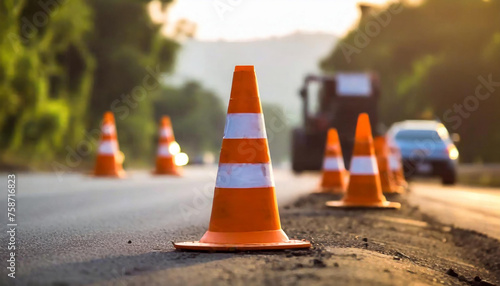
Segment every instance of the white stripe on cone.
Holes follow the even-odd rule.
[[[262,113],[229,113],[227,115],[224,133],[224,138],[227,139],[258,138],[266,138],[266,132],[263,115]]]
[[[172,136],[172,130],[169,128],[162,128],[160,131],[160,137],[163,138],[168,138]]]
[[[157,155],[160,157],[171,157],[172,155],[169,150],[169,144],[161,144],[160,146],[159,144]]]
[[[350,174],[353,175],[375,175],[379,174],[379,172],[377,162],[375,156],[354,156],[351,161]]]
[[[242,164],[227,164],[221,163],[219,166],[216,181],[216,188],[253,188],[274,187],[274,180],[272,172],[272,167],[270,163]]]
[[[341,171],[345,170],[345,168],[343,160],[340,156],[335,156],[337,157],[325,157],[323,164],[323,170],[328,171]]]
[[[99,154],[114,155],[118,150],[116,142],[113,140],[105,140],[107,141],[102,141],[99,146],[98,152]]]
[[[395,171],[399,170],[400,166],[400,162],[395,154],[390,154],[389,157],[389,165],[391,170]]]
[[[101,129],[102,133],[106,135],[112,135],[116,132],[115,131],[114,125],[110,124],[105,124],[107,125],[103,125]]]

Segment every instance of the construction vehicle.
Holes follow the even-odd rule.
[[[329,128],[337,128],[346,168],[349,168],[354,142],[355,131],[358,115],[363,112],[369,115],[373,135],[377,137],[378,115],[377,108],[380,95],[380,82],[377,73],[346,73],[340,72],[333,75],[307,75],[299,92],[303,102],[303,126],[294,129],[292,136],[292,170],[297,173],[309,170],[321,170],[327,132]],[[319,84],[318,101],[318,110],[314,113],[309,112],[309,86],[312,82]]]

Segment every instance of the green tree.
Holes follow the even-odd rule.
[[[55,0],[37,1],[23,1],[5,0],[0,5],[0,33],[3,37],[0,46],[0,99],[4,104],[0,105],[0,159],[4,164],[12,163],[37,167],[48,167],[54,159],[63,158],[81,142],[87,130],[98,128],[103,112],[110,109],[119,115],[117,119],[118,133],[128,159],[142,160],[142,153],[151,150],[151,138],[156,134],[151,95],[160,85],[162,74],[172,71],[179,45],[174,41],[162,36],[160,32],[161,24],[154,24],[149,17],[147,6],[151,1],[120,1],[114,0],[94,1],[59,1]],[[172,1],[160,1],[165,8]]]
[[[64,2],[46,1],[41,4],[37,1],[24,1],[4,0],[0,5],[0,32],[2,39],[0,46],[0,102],[0,143],[1,161],[9,163],[21,163],[33,165],[53,158],[69,144],[75,144],[83,135],[85,126],[84,119],[93,78],[94,60],[84,39],[92,29],[91,12],[85,1],[76,0]],[[47,2],[52,4],[47,6]]]

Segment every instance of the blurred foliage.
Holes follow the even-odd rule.
[[[361,20],[357,28],[349,33],[321,64],[322,69],[326,71],[338,71],[373,70],[380,73],[382,81],[382,98],[380,106],[380,118],[386,124],[411,118],[422,119],[436,118],[442,121],[451,132],[458,132],[463,140],[459,145],[462,162],[487,162],[500,161],[500,137],[497,126],[500,122],[500,114],[497,110],[500,106],[500,8],[500,1],[466,0],[428,0],[417,6],[404,4],[400,12],[398,6],[392,6],[385,10],[375,12]],[[483,77],[487,83],[489,76],[497,86],[482,88],[481,93],[491,92],[488,99],[477,99],[476,87],[482,84],[478,77]],[[390,15],[389,23],[378,32],[370,26],[382,18],[386,19]],[[364,33],[366,43],[359,45]],[[373,29],[367,31],[367,26]]]
[[[166,76],[174,67],[176,55],[180,47],[177,42],[160,35],[161,24],[152,23],[147,8],[151,1],[123,0],[58,1],[54,0],[31,1],[5,0],[0,3],[0,32],[2,39],[0,46],[0,157],[0,163],[26,165],[32,168],[49,167],[54,160],[69,166],[67,158],[73,158],[77,163],[82,161],[91,162],[93,158],[78,148],[85,145],[90,137],[94,138],[104,112],[111,109],[115,114],[120,145],[126,156],[126,163],[150,162],[156,145],[157,119],[165,113],[173,112],[174,126],[179,125],[178,135],[186,144],[185,149],[196,151],[219,149],[220,134],[212,134],[211,129],[222,124],[224,113],[215,97],[196,84],[190,83],[180,89],[170,88],[161,88],[162,76]],[[193,29],[183,21],[174,30],[179,34],[191,35]],[[155,3],[164,9],[171,5],[171,0],[165,0]],[[181,122],[174,121],[178,115]]]
[[[271,158],[274,164],[279,163],[285,160],[289,156],[290,152],[289,150],[290,146],[290,133],[289,118],[287,118],[282,107],[278,105],[267,103],[263,103],[262,107],[264,115],[267,135]]]
[[[91,18],[91,11],[84,1],[79,0],[69,1],[63,5],[54,4],[41,6],[35,1],[4,0],[0,4],[0,32],[2,39],[0,46],[0,129],[0,149],[5,160],[12,160],[33,162],[52,159],[57,151],[63,151],[66,144],[76,144],[85,128],[84,118],[91,89],[95,62],[83,38],[93,29]]]

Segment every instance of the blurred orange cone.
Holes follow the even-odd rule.
[[[375,152],[377,159],[381,182],[382,191],[385,193],[401,193],[405,190],[397,184],[394,174],[390,169],[389,162],[389,151],[386,140],[386,136],[378,136],[374,138]]]
[[[392,208],[400,208],[400,204],[395,202],[388,202],[382,192],[379,173],[373,145],[373,139],[368,114],[363,113],[359,115],[357,124],[353,155],[350,167],[350,178],[347,191],[341,201],[330,201],[325,204],[331,207],[349,207]]]
[[[155,174],[168,175],[181,175],[182,168],[175,164],[175,157],[176,153],[180,152],[180,148],[175,141],[172,127],[170,117],[166,116],[163,116],[160,122],[159,139],[157,154]]]
[[[94,176],[104,176],[121,177],[125,176],[125,172],[122,167],[124,156],[122,152],[120,152],[117,137],[114,116],[112,112],[106,112],[104,115],[101,131],[101,136],[94,172]]]
[[[191,250],[214,251],[258,250],[273,249],[307,248],[311,246],[309,241],[290,240],[281,228],[275,192],[273,175],[256,77],[253,66],[235,66],[231,94],[220,156],[211,216],[208,230],[198,242],[190,242],[174,243],[174,248]]]
[[[345,192],[347,184],[347,173],[345,169],[340,143],[337,130],[333,128],[328,130],[327,140],[325,150],[325,155],[323,163],[323,169],[321,183],[321,193],[329,193],[340,194]]]
[[[394,176],[397,185],[401,187],[403,189],[408,189],[408,184],[405,178],[404,173],[403,166],[400,149],[396,146],[390,146],[389,151],[390,151],[389,158],[389,163],[390,169]]]

